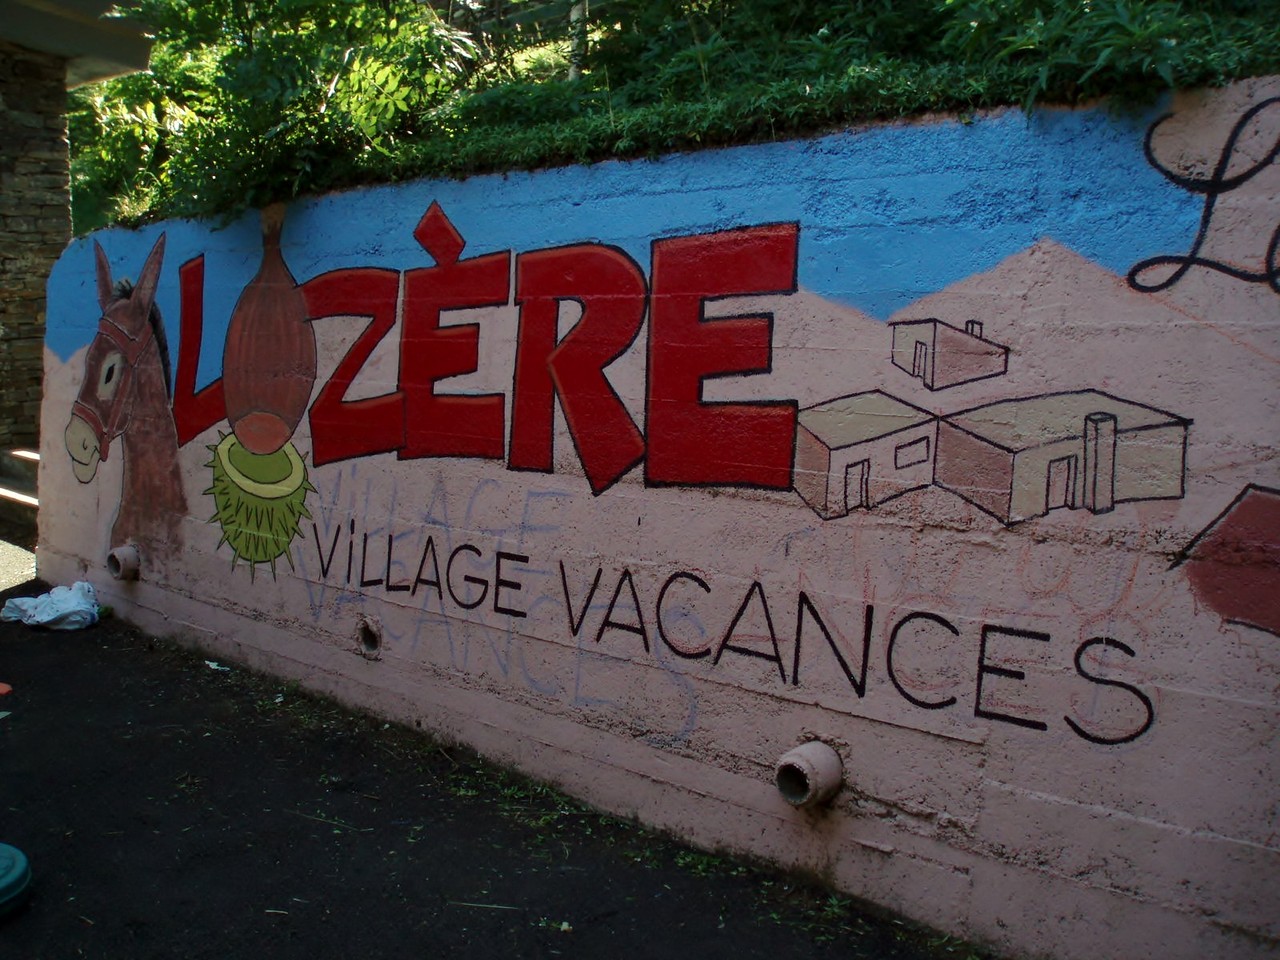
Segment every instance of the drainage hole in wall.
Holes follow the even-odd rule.
[[[120,559],[113,550],[107,557],[107,566],[109,575],[114,579],[120,579],[122,572],[122,565]]]
[[[374,657],[379,653],[381,644],[381,634],[379,629],[367,619],[361,619],[358,624],[357,635],[361,651],[366,657]]]
[[[812,789],[809,777],[806,771],[794,764],[784,763],[777,768],[776,775],[776,784],[779,791],[788,802],[797,805],[803,803],[810,795]]]

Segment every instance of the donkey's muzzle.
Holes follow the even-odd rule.
[[[101,456],[100,446],[97,433],[85,419],[74,414],[69,421],[64,434],[65,446],[72,461],[73,471],[78,481],[88,483],[94,478]]]

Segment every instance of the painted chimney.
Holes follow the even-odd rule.
[[[965,332],[970,335],[980,339],[983,337],[984,330],[982,321],[975,319],[971,319],[965,322]]]

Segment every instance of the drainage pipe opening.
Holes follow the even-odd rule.
[[[792,806],[803,808],[815,807],[831,799],[843,784],[843,767],[839,754],[829,745],[820,741],[811,741],[786,752],[775,767],[775,784],[781,795]]]
[[[109,551],[107,558],[107,567],[109,575],[116,580],[135,580],[139,577],[140,558],[137,548],[132,544],[126,544]]]
[[[804,769],[794,763],[781,763],[776,772],[776,784],[783,797],[790,803],[794,805],[801,805],[809,799],[813,790],[808,774]]]

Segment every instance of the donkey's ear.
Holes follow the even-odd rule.
[[[164,254],[166,236],[162,233],[157,240],[142,269],[131,298],[147,305],[148,311],[153,303],[157,287]]]
[[[101,245],[95,239],[94,243],[95,253],[97,293],[100,307],[104,312],[114,296],[112,280],[109,261]]]

